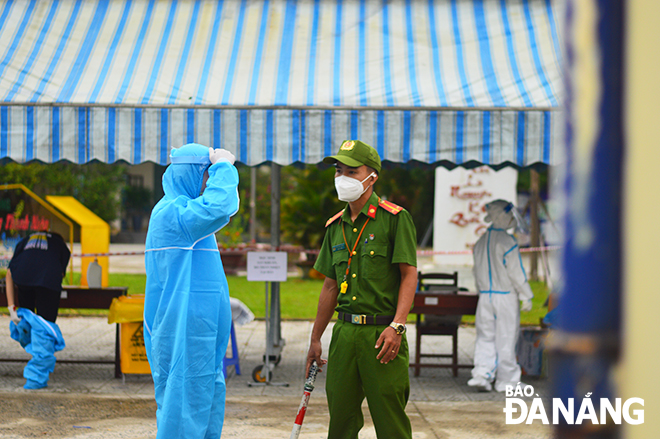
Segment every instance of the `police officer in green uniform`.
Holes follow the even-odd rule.
[[[343,142],[337,155],[324,158],[324,163],[334,163],[336,167],[335,182],[339,200],[348,202],[347,207],[327,221],[325,238],[314,268],[326,276],[321,292],[307,359],[307,369],[315,361],[320,365],[327,364],[326,388],[330,417],[328,439],[355,439],[363,425],[362,402],[366,397],[378,438],[408,439],[412,437],[410,421],[404,410],[409,396],[409,357],[405,323],[414,298],[417,280],[416,259],[416,233],[411,216],[405,209],[379,198],[373,190],[381,169],[380,157],[375,149],[359,140]],[[333,328],[328,360],[323,360],[321,338],[336,309],[339,318]]]

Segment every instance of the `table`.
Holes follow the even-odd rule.
[[[424,331],[424,335],[452,335],[452,354],[421,354],[421,315],[453,316],[472,315],[476,314],[479,295],[475,293],[470,293],[458,287],[442,285],[435,289],[416,292],[411,313],[417,314],[417,320],[416,327],[418,332],[415,359],[409,366],[415,368],[415,376],[419,376],[419,369],[423,367],[444,367],[452,368],[456,377],[458,368],[472,368],[473,364],[458,364],[457,339],[457,324],[439,325],[438,330],[428,329]],[[452,357],[452,362],[448,364],[421,363],[421,357]]]
[[[60,309],[66,308],[77,309],[109,309],[113,299],[122,295],[126,295],[128,288],[124,287],[89,288],[82,286],[76,286],[62,285],[62,295],[60,301]],[[119,335],[119,324],[116,325],[115,349],[115,360],[56,360],[60,363],[106,364],[115,364],[115,378],[121,378]],[[7,307],[5,280],[0,283],[0,307]],[[1,362],[29,361],[22,359],[12,359],[0,358]]]
[[[421,291],[416,292],[411,313],[416,314],[451,315],[475,315],[478,301],[479,295],[475,293],[470,293],[456,287],[450,287],[439,290]]]

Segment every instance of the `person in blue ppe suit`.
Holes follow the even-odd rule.
[[[164,196],[152,210],[146,241],[145,262],[147,279],[145,291],[144,332],[145,345],[154,382],[157,407],[157,438],[220,438],[224,418],[225,396],[225,382],[223,372],[223,359],[226,352],[232,319],[228,287],[215,236],[216,232],[226,225],[239,208],[238,173],[234,165],[234,156],[228,150],[208,148],[197,144],[188,144],[171,152],[169,165],[162,178]]]
[[[65,343],[59,327],[53,322],[47,320],[26,308],[18,308],[15,312],[17,318],[10,322],[10,337],[19,342],[26,352],[32,356],[24,369],[23,375],[26,380],[24,389],[38,389],[47,387],[49,379],[49,374],[53,372],[56,361],[55,352],[64,349]]]
[[[519,332],[520,310],[531,311],[533,293],[528,283],[521,259],[517,242],[507,231],[516,225],[517,220],[515,208],[512,203],[504,200],[496,200],[486,205],[487,215],[485,221],[493,223],[476,243],[473,251],[476,288],[480,293],[475,319],[475,325],[477,330],[472,378],[468,381],[468,385],[486,391],[492,390],[492,383],[495,382],[495,390],[499,392],[505,391],[508,385],[515,387],[520,382],[521,370],[516,360],[516,345]]]

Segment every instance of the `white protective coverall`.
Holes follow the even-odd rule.
[[[513,204],[502,200],[495,200],[486,206],[487,214],[486,221],[492,221],[492,226],[479,238],[473,250],[476,287],[480,294],[475,320],[477,332],[472,377],[468,384],[472,386],[484,381],[489,384],[482,386],[489,390],[494,380],[496,391],[504,391],[507,385],[515,386],[520,381],[521,370],[516,360],[516,347],[519,331],[521,299],[530,309],[533,293],[527,281],[517,242],[507,231],[517,224],[512,212]]]
[[[162,181],[165,195],[152,210],[146,242],[145,262],[147,278],[145,293],[144,328],[145,345],[154,382],[157,407],[157,438],[220,438],[224,417],[226,387],[223,372],[223,362],[229,338],[232,318],[227,282],[214,234],[228,223],[239,207],[238,184],[238,173],[231,160],[221,159],[211,165],[209,148],[195,144],[188,144],[171,152],[171,164],[164,173]],[[208,169],[208,179],[202,194],[204,174]]]

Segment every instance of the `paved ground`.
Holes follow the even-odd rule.
[[[24,391],[22,373],[24,363],[0,362],[0,401],[0,409],[4,414],[0,423],[0,438],[42,437],[45,432],[50,437],[110,438],[114,437],[151,438],[155,436],[155,405],[153,401],[153,384],[150,375],[125,375],[123,379],[113,379],[113,365],[57,364],[47,389],[36,391]],[[282,322],[282,335],[286,341],[281,361],[273,371],[272,381],[289,383],[288,387],[274,386],[250,387],[252,369],[261,365],[265,347],[265,326],[263,321],[255,321],[237,329],[237,337],[241,375],[230,369],[227,381],[227,406],[224,437],[245,438],[263,438],[288,437],[302,393],[305,355],[311,327],[311,322]],[[479,393],[468,387],[469,369],[463,369],[455,379],[448,369],[422,369],[419,377],[411,376],[411,393],[408,408],[416,438],[507,438],[511,437],[532,438],[550,437],[550,430],[540,425],[506,426],[502,411],[505,396],[495,393]],[[59,359],[113,359],[114,327],[100,317],[62,317],[58,320],[68,347],[57,355]],[[325,402],[324,374],[319,374],[303,429],[302,438],[322,438],[327,431],[328,414]],[[470,362],[474,340],[474,328],[461,328],[459,336],[461,362]],[[3,329],[0,345],[3,357],[28,358],[18,344],[9,339],[7,329]],[[449,337],[429,337],[425,342],[425,349],[438,351],[449,349]],[[525,381],[533,385],[540,396],[547,395],[547,380],[530,378]],[[366,426],[361,438],[374,438],[375,434],[365,405]],[[9,321],[5,315],[0,320],[0,328],[7,328]],[[411,349],[414,349],[414,327],[410,333]],[[327,346],[329,330],[323,344]]]
[[[0,361],[0,438],[48,437],[65,438],[154,438],[156,432],[153,384],[150,375],[125,375],[123,379],[114,379],[113,366],[108,364],[57,364],[47,389],[28,391],[23,389],[22,371],[25,363]],[[302,392],[305,357],[312,324],[306,321],[286,321],[282,323],[282,336],[286,341],[279,364],[274,368],[272,381],[289,383],[288,387],[276,386],[250,387],[252,369],[261,365],[265,347],[265,325],[263,321],[255,321],[236,329],[241,375],[231,368],[227,380],[227,404],[223,438],[279,438],[289,437]],[[506,425],[503,411],[505,395],[494,393],[479,393],[468,387],[469,369],[461,369],[458,377],[453,377],[449,369],[425,368],[417,378],[411,373],[411,395],[407,410],[411,419],[415,439],[436,438],[551,438],[551,429],[542,425]],[[109,325],[103,317],[59,317],[58,322],[67,344],[66,349],[57,354],[58,359],[97,359],[112,360],[114,356],[114,325]],[[327,433],[328,414],[325,399],[325,375],[319,374],[300,438],[324,438]],[[28,359],[27,355],[9,336],[7,316],[0,316],[0,351],[3,357]],[[459,330],[460,362],[471,363],[475,333],[474,328],[466,327]],[[111,260],[111,270],[119,272],[140,272],[141,257],[117,256]],[[425,337],[424,342],[425,351],[449,352],[450,337]],[[534,386],[540,397],[549,396],[547,379],[526,377],[525,382]],[[376,438],[366,405],[364,405],[365,427],[361,433],[360,438]],[[411,352],[415,349],[414,326],[408,334]],[[135,246],[113,246],[113,251],[131,251]],[[328,346],[330,331],[329,327],[324,337],[324,348]]]

